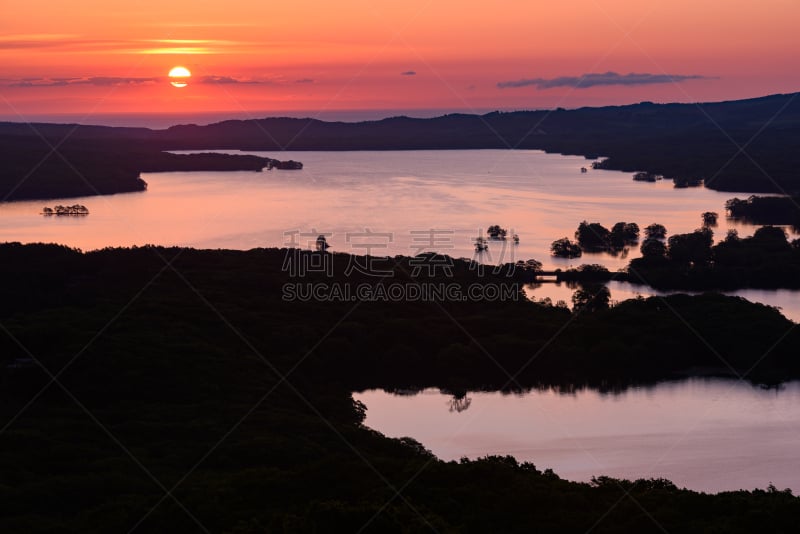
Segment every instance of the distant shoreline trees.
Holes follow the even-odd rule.
[[[705,226],[690,233],[672,235],[665,244],[662,240],[648,238],[641,245],[642,257],[630,261],[629,272],[647,281],[650,286],[661,288],[695,288],[700,289],[754,287],[767,288],[797,288],[800,272],[800,239],[789,240],[786,231],[782,228],[768,225],[757,229],[752,237],[740,238],[735,230],[730,230],[722,241],[713,245],[713,233],[710,227]]]

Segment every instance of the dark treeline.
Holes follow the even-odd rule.
[[[725,205],[727,211],[732,218],[741,219],[753,224],[790,225],[800,229],[800,197],[772,196],[759,196],[753,195],[745,199],[733,198],[728,200]]]
[[[800,191],[800,153],[795,149],[800,143],[800,104],[795,95],[775,95],[748,100],[700,104],[640,104],[569,110],[498,112],[481,115],[454,114],[428,119],[397,117],[358,123],[326,122],[313,119],[274,118],[242,121],[226,121],[205,126],[183,125],[161,130],[65,125],[35,124],[35,131],[26,124],[0,123],[1,145],[44,136],[55,145],[67,136],[73,142],[91,146],[101,139],[119,151],[134,146],[158,151],[184,149],[198,150],[221,149],[261,150],[359,150],[520,148],[607,158],[602,164],[603,168],[630,171],[644,171],[674,179],[678,185],[704,181],[708,188],[730,191],[790,193]],[[113,162],[98,158],[97,165],[113,167]],[[124,177],[110,177],[110,184]],[[14,148],[4,156],[14,156]]]
[[[141,153],[131,153],[116,144],[107,142],[71,142],[60,146],[57,153],[52,152],[51,145],[36,137],[13,137],[0,135],[0,157],[3,163],[0,167],[0,200],[46,199],[96,195],[138,191],[144,191],[148,185],[140,176],[139,164],[144,159]]]
[[[365,408],[352,402],[350,391],[366,388],[522,389],[535,386],[592,384],[607,389],[684,374],[697,367],[735,370],[750,379],[773,382],[800,376],[800,333],[774,309],[719,295],[628,301],[610,309],[579,313],[522,300],[357,302],[284,300],[286,283],[383,285],[442,282],[460,287],[496,285],[514,288],[515,276],[478,272],[462,261],[449,263],[451,276],[413,273],[419,259],[395,258],[379,265],[394,275],[383,279],[347,267],[366,258],[329,254],[333,271],[291,276],[286,250],[210,251],[148,247],[81,253],[58,245],[0,245],[0,407],[4,431],[0,443],[0,528],[5,532],[192,532],[201,530],[182,507],[212,532],[424,531],[453,532],[709,532],[796,531],[800,525],[800,500],[777,488],[706,495],[679,489],[664,480],[618,481],[599,477],[594,484],[571,483],[542,467],[497,457],[459,463],[438,461],[412,439],[392,440],[361,426]],[[308,251],[293,259],[320,259]],[[58,379],[39,395],[54,374]]]
[[[707,289],[762,288],[800,288],[800,239],[789,240],[785,231],[781,227],[765,226],[756,230],[753,236],[741,239],[734,229],[713,246],[713,230],[707,226],[688,234],[672,235],[665,243],[657,239],[647,239],[641,244],[642,257],[631,260],[628,270],[628,279],[633,282],[644,283],[660,288]]]
[[[585,264],[576,269],[555,272],[557,280],[594,284],[611,280],[625,281],[653,286],[660,289],[727,290],[744,288],[795,289],[800,288],[800,239],[790,240],[784,228],[766,225],[756,230],[753,236],[741,239],[733,229],[714,246],[714,235],[718,214],[714,212],[705,212],[701,214],[702,227],[690,233],[673,235],[667,239],[667,228],[654,222],[644,229],[644,239],[640,245],[641,257],[633,259],[625,270],[613,273],[599,265]],[[551,243],[551,252],[554,256],[575,258],[581,257],[583,251],[624,254],[639,242],[639,226],[635,223],[618,222],[610,230],[598,222],[581,221],[575,233],[575,243],[565,237]],[[744,219],[746,213],[755,219],[783,220],[797,209],[792,199],[787,197],[751,197],[747,200],[731,199],[725,205]],[[769,208],[773,208],[775,213],[769,214]]]

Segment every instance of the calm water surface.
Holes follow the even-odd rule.
[[[742,236],[752,235],[755,227],[724,220],[724,201],[736,195],[699,188],[676,189],[667,181],[651,184],[631,181],[631,173],[596,170],[581,174],[580,167],[590,165],[585,158],[519,150],[458,150],[450,151],[327,152],[257,153],[262,155],[304,161],[303,171],[151,173],[142,175],[149,185],[148,192],[85,198],[0,204],[0,241],[57,242],[87,250],[105,247],[151,244],[240,249],[284,246],[291,241],[288,232],[303,232],[296,241],[309,248],[319,233],[327,233],[333,251],[379,255],[414,254],[431,249],[458,257],[474,258],[473,239],[494,223],[520,234],[520,245],[492,241],[489,252],[476,258],[487,264],[536,258],[547,268],[566,268],[584,263],[601,263],[613,271],[626,266],[628,261],[639,254],[637,246],[625,255],[590,254],[573,261],[550,258],[549,244],[558,237],[572,236],[580,220],[598,221],[608,227],[619,221],[635,222],[643,228],[654,221],[665,225],[671,234],[689,232],[700,226],[700,212],[715,211],[722,215],[715,235],[722,238],[729,228],[736,228]],[[789,318],[800,321],[800,297],[796,291],[759,292],[760,302],[781,307]],[[87,218],[41,217],[43,205],[84,203],[92,212]],[[532,293],[568,301],[573,291],[546,285]],[[645,287],[619,286],[611,297],[620,301],[629,293],[651,294]],[[370,237],[352,235],[368,231],[378,234]],[[754,293],[736,292],[753,299]]]
[[[415,395],[396,395],[375,389],[352,395],[367,405],[366,425],[391,437],[412,436],[443,460],[508,454],[533,463],[540,469],[551,468],[563,478],[588,482],[592,476],[605,475],[623,478],[665,477],[682,487],[711,492],[740,489],[765,488],[768,484],[800,491],[800,382],[785,383],[779,390],[758,388],[733,379],[693,379],[663,383],[650,387],[635,387],[616,394],[587,389],[567,394],[546,390],[515,394],[478,392],[468,393],[469,407],[462,411],[453,410],[452,397],[430,389]]]

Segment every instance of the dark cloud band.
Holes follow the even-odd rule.
[[[709,77],[700,75],[659,74],[639,73],[631,73],[623,75],[615,72],[608,72],[604,73],[590,73],[579,76],[567,76],[552,78],[531,78],[499,82],[496,87],[503,89],[533,86],[540,90],[561,87],[571,87],[580,89],[601,86],[619,85],[626,86],[655,84],[674,83],[697,79],[709,79]]]
[[[16,80],[12,80],[7,84],[12,87],[54,87],[76,85],[111,86],[120,85],[138,85],[155,83],[162,79],[155,77],[93,77],[83,78],[72,77],[68,78],[27,78]]]
[[[87,77],[51,78],[40,77],[36,78],[0,79],[0,85],[12,87],[58,87],[78,85],[83,86],[123,86],[146,85],[170,81],[169,77]],[[247,85],[274,85],[275,81],[267,80],[242,79],[226,76],[201,76],[187,80],[193,83],[216,85],[228,85],[232,84]],[[296,83],[312,83],[314,80],[300,80]]]

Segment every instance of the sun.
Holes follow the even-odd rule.
[[[191,76],[191,72],[186,68],[182,66],[175,66],[170,70],[168,75],[171,80],[171,84],[176,87],[182,88],[188,86],[188,80]]]

